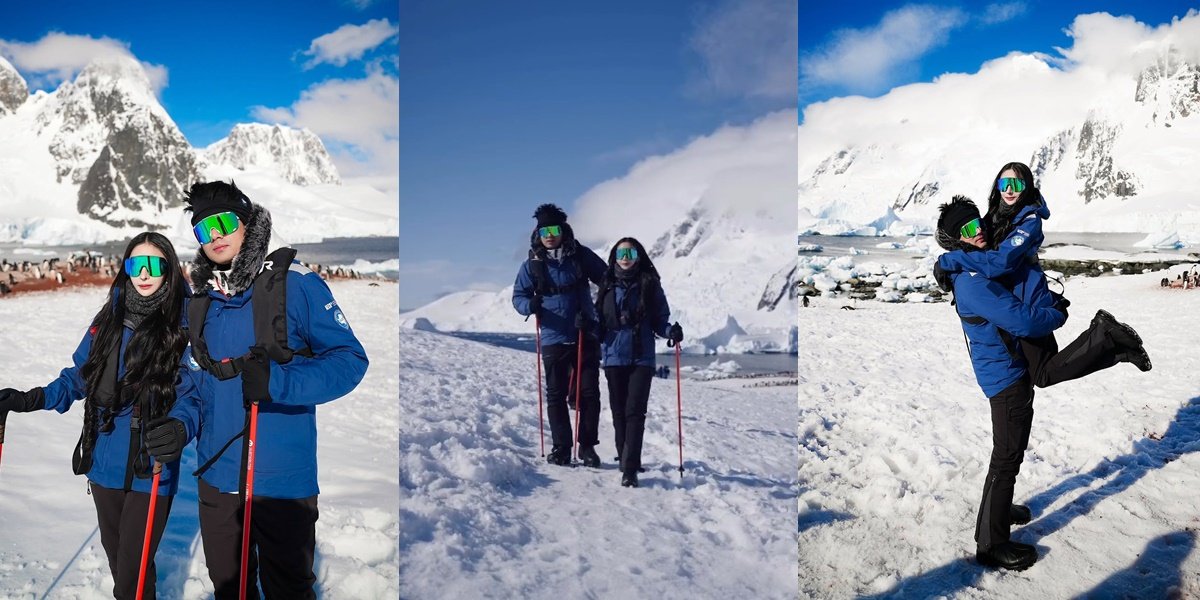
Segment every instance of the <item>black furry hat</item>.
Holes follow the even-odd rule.
[[[556,205],[551,203],[539,205],[533,216],[537,221],[537,227],[540,228],[546,226],[558,225],[560,226],[565,224],[568,218],[566,213]]]
[[[939,206],[939,215],[935,238],[940,247],[948,251],[962,248],[960,229],[971,220],[980,218],[980,213],[974,202],[962,195],[955,195],[950,202]]]
[[[185,195],[185,201],[187,205],[184,209],[192,212],[191,223],[194,226],[205,217],[222,212],[234,212],[242,223],[247,223],[252,212],[252,205],[248,197],[238,189],[232,181],[227,183],[221,181],[193,184],[190,189]]]

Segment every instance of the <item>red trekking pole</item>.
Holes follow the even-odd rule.
[[[251,402],[248,435],[246,477],[246,490],[244,510],[239,596],[239,600],[245,600],[246,596],[248,560],[249,550],[254,474],[256,435],[257,431],[258,401]]]
[[[679,343],[675,342],[675,355],[677,382],[677,408],[678,430],[679,458],[679,471],[682,479],[684,470],[683,465],[683,454],[682,450],[683,446],[682,433],[681,402],[681,382],[680,359],[681,349]]]
[[[578,461],[578,447],[580,416],[580,401],[582,382],[582,372],[583,330],[579,329],[578,335],[577,358],[577,364],[575,380],[576,404],[575,410],[576,414],[576,418],[574,434],[574,448],[575,460]]]
[[[541,456],[545,458],[544,443],[544,431],[542,377],[541,369],[542,367],[540,334],[540,316],[535,316],[536,339],[537,357],[537,382],[539,405],[538,403],[539,417],[539,434],[541,442]]]
[[[0,414],[0,457],[2,457],[3,444],[4,440],[5,430],[5,425],[8,411],[2,411]]]
[[[145,581],[155,518],[155,510],[159,487],[162,464],[156,460],[154,465],[148,509],[147,520],[142,550],[136,596],[136,600],[142,600],[144,596]]]

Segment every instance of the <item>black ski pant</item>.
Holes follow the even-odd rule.
[[[1107,325],[1101,322],[1093,321],[1092,325],[1064,348],[1059,350],[1054,334],[1036,338],[1020,338],[1020,349],[1026,359],[1033,385],[1043,388],[1082,377],[1110,367],[1120,362],[1116,345],[1107,334]]]
[[[621,471],[626,473],[637,472],[641,465],[641,453],[643,441],[649,393],[655,369],[647,366],[618,366],[605,368],[606,378],[615,436],[615,446],[618,453]]]
[[[543,364],[546,376],[546,393],[547,413],[552,435],[552,445],[569,448],[574,444],[572,424],[568,406],[574,407],[576,400],[571,380],[578,361],[577,344],[554,344],[543,347]],[[599,378],[599,362],[600,346],[597,339],[585,335],[582,360],[582,384],[580,404],[579,446],[594,446],[599,443],[598,432],[600,405]]]
[[[1011,524],[1009,511],[1013,500],[1015,480],[1019,472],[1028,443],[1034,411],[1033,406],[1034,390],[1028,377],[1022,379],[990,398],[991,416],[993,432],[993,448],[978,515],[975,536],[979,551],[986,551],[995,545],[1009,540]]]
[[[247,599],[260,598],[255,581],[261,580],[263,593],[267,599],[314,599],[316,578],[312,570],[315,546],[315,524],[318,518],[317,496],[297,499],[278,499],[254,495],[251,519],[250,555],[248,560]],[[243,517],[243,503],[239,494],[224,494],[199,478],[199,521],[206,564],[215,589],[215,599],[238,599]]]
[[[89,488],[96,507],[101,544],[107,556],[110,570],[114,580],[113,596],[117,599],[136,599],[140,564],[150,497],[148,493],[134,491],[114,490],[89,482]],[[154,522],[147,566],[144,597],[154,599],[156,592],[156,572],[154,558],[170,512],[173,496],[160,495],[156,501]]]

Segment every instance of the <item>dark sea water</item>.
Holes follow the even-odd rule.
[[[919,254],[905,251],[901,249],[877,248],[877,244],[896,243],[903,245],[912,238],[906,237],[823,236],[817,234],[798,237],[800,245],[816,244],[823,247],[823,251],[815,253],[801,253],[805,256],[842,256],[850,254],[850,249],[867,252],[857,261],[908,260],[920,258]],[[1070,232],[1047,232],[1043,248],[1053,245],[1079,245],[1091,247],[1096,250],[1113,251],[1129,254],[1148,252],[1149,248],[1140,248],[1133,246],[1147,236],[1140,233],[1092,233]]]
[[[316,244],[294,244],[298,259],[306,263],[316,263],[324,265],[351,265],[359,259],[375,263],[398,259],[398,237],[367,237],[363,238],[330,238]],[[0,244],[0,258],[21,261],[39,262],[54,257],[65,258],[73,252],[93,251],[116,256],[123,254],[126,241],[86,246],[69,245],[65,246],[24,246],[17,244]],[[179,249],[182,259],[189,260],[194,255],[195,249]],[[393,280],[398,278],[398,270],[380,271],[383,277]]]
[[[696,355],[682,354],[680,362],[681,366],[692,366],[702,369],[717,361],[724,363],[732,360],[740,366],[739,374],[771,374],[783,372],[795,372],[797,368],[797,359],[796,355],[778,354],[746,354]],[[536,341],[534,337],[526,334],[459,332],[449,332],[445,334],[459,338],[486,343],[496,346],[534,353],[536,349]],[[674,356],[669,354],[656,355],[656,364],[669,366],[674,369]],[[534,359],[531,358],[531,373],[534,369]]]

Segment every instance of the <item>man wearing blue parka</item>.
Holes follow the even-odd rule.
[[[255,580],[260,577],[266,598],[315,598],[313,568],[317,514],[316,406],[351,393],[364,376],[369,360],[324,280],[297,262],[276,265],[278,254],[267,255],[271,231],[270,214],[230,183],[214,182],[193,185],[186,199],[200,247],[190,274],[197,293],[191,303],[209,302],[203,317],[189,316],[197,387],[196,402],[178,402],[163,430],[169,431],[179,446],[196,436],[199,473],[200,526],[206,561],[217,599],[238,597],[243,491],[249,402],[259,402],[254,458],[254,489],[247,591],[250,598],[257,598]],[[286,347],[297,352],[281,365],[263,350],[262,332],[256,334],[255,311],[267,311],[279,298],[259,274],[277,273],[285,268]],[[281,329],[285,324],[276,316],[272,325]]]
[[[597,319],[591,296],[589,281],[599,284],[606,269],[604,261],[591,250],[577,241],[563,211],[553,204],[542,204],[534,213],[537,225],[532,233],[529,257],[521,266],[514,284],[512,301],[516,312],[526,316],[535,315],[539,318],[543,362],[546,375],[546,408],[552,436],[552,449],[546,459],[551,464],[570,465],[573,440],[568,404],[568,391],[574,389],[571,380],[578,363],[580,331],[583,333],[580,402],[578,441],[578,456],[585,466],[600,467],[600,460],[593,447],[599,442],[598,429],[600,406],[599,379],[599,342],[596,335]]]
[[[1014,486],[1028,441],[1032,423],[1034,394],[1027,364],[1014,337],[1035,337],[1047,335],[1066,321],[1066,314],[1053,307],[1039,307],[1025,304],[1006,287],[973,271],[958,271],[948,274],[957,310],[965,334],[976,380],[990,401],[993,433],[993,447],[976,526],[977,558],[982,565],[1017,570],[1028,568],[1039,558],[1035,547],[1010,540],[1011,524],[1029,522],[1029,508],[1013,504]],[[979,212],[972,201],[957,195],[953,201],[941,207],[937,228],[937,242],[946,250],[977,251],[985,246],[984,237],[979,228]]]
[[[1011,291],[1025,306],[1045,308],[1053,307],[1065,312],[1069,304],[1063,297],[1050,291],[1038,258],[1038,251],[1045,240],[1041,224],[1051,216],[1046,200],[1036,186],[1029,167],[1020,162],[1010,162],[998,172],[989,193],[988,212],[980,221],[987,248],[981,251],[954,250],[939,256],[935,273],[971,272],[997,282]],[[1099,310],[1086,331],[1061,350],[1053,333],[1042,336],[1019,336],[1017,341],[1034,385],[1042,388],[1079,378],[1122,362],[1132,363],[1144,372],[1153,367],[1140,337],[1132,327],[1118,321],[1108,311]]]

